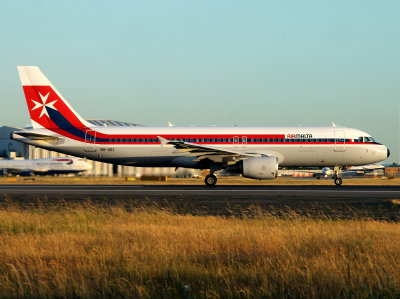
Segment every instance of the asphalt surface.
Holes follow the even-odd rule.
[[[0,185],[0,207],[6,208],[16,204],[25,209],[50,206],[62,209],[65,204],[86,204],[89,200],[91,204],[103,206],[121,205],[129,209],[155,207],[183,214],[206,215],[221,215],[239,217],[256,214],[261,211],[284,217],[293,213],[314,217],[341,219],[369,219],[391,221],[400,221],[400,186],[343,186],[277,185],[222,185],[210,188],[205,186],[191,185],[54,185],[28,184],[18,185]]]
[[[33,195],[40,196],[68,196],[72,195],[99,196],[145,196],[149,198],[170,197],[182,196],[187,197],[210,197],[214,198],[227,199],[239,197],[265,198],[278,197],[309,197],[325,199],[326,197],[333,196],[337,198],[363,198],[367,197],[386,198],[400,198],[400,186],[347,186],[343,185],[339,187],[335,186],[314,186],[306,185],[302,186],[288,185],[273,185],[267,186],[251,185],[221,186],[210,187],[193,185],[42,185],[36,184],[28,185],[0,185],[0,193],[15,196]]]

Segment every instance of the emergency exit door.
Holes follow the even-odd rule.
[[[96,150],[96,132],[93,130],[86,130],[85,139],[85,151],[88,152],[95,152]]]

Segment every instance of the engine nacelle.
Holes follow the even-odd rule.
[[[268,157],[250,158],[243,160],[239,162],[235,165],[227,168],[227,171],[237,173],[241,173],[245,177],[255,179],[265,180],[270,179],[275,179],[278,174],[278,158],[269,156]]]

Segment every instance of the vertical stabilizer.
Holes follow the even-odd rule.
[[[21,82],[24,92],[33,128],[42,128],[55,129],[59,128],[63,129],[70,128],[77,128],[90,127],[92,125],[83,119],[64,98],[46,77],[37,66],[17,66]]]

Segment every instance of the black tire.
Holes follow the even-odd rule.
[[[334,182],[336,185],[336,186],[340,186],[342,183],[342,179],[340,178],[336,178],[335,177]]]
[[[206,186],[211,187],[216,185],[217,179],[215,175],[207,175],[205,178],[205,182]]]

